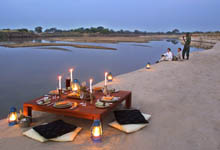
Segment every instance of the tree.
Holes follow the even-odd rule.
[[[43,32],[51,33],[55,33],[57,30],[55,27],[53,28],[47,29]]]
[[[181,32],[177,29],[175,29],[171,32],[175,34],[177,34]]]
[[[42,29],[44,29],[40,26],[36,27],[35,28],[35,32],[40,33],[42,33]]]

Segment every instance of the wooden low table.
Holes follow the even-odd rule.
[[[53,105],[48,105],[50,106],[44,105],[39,105],[35,102],[38,100],[42,98],[42,97],[26,102],[23,105],[23,111],[25,116],[29,116],[32,117],[32,110],[46,112],[52,113],[69,116],[80,118],[82,118],[92,120],[102,120],[104,116],[115,108],[116,106],[125,101],[125,104],[126,108],[130,108],[131,106],[131,92],[129,91],[120,91],[117,93],[110,94],[113,96],[119,97],[121,98],[117,101],[111,104],[110,107],[106,108],[96,108],[95,103],[95,102],[103,96],[103,93],[101,92],[94,92],[95,98],[92,104],[91,105],[89,101],[86,102],[86,106],[83,106],[79,104],[80,102],[81,104],[82,100],[68,98],[64,95],[63,94],[61,98],[64,100],[67,100],[78,103],[78,107],[74,109],[66,108],[67,109],[62,109],[54,108]],[[51,101],[53,103],[59,100],[57,99]]]

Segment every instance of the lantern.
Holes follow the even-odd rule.
[[[72,84],[72,91],[74,92],[78,92],[80,89],[80,85],[78,79],[74,79],[73,83]]]
[[[18,122],[18,116],[16,110],[16,108],[15,107],[11,107],[10,110],[8,117],[8,125],[11,126],[16,125]]]
[[[112,73],[110,71],[107,76],[107,78],[108,82],[112,82],[113,78]]]
[[[150,69],[151,67],[151,65],[149,61],[146,66],[146,69]]]
[[[91,137],[93,141],[94,142],[101,142],[102,130],[102,128],[100,120],[94,120],[91,130]]]

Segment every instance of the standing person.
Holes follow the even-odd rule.
[[[191,36],[190,33],[186,33],[186,40],[184,36],[183,35],[184,47],[182,53],[182,58],[185,59],[185,53],[187,57],[187,61],[189,59],[190,47],[191,40]]]

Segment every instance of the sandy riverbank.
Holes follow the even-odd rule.
[[[220,67],[219,63],[220,57],[220,43],[217,43],[214,48],[210,50],[193,53],[189,61],[177,62],[165,62],[154,65],[151,70],[147,71],[142,69],[129,73],[117,76],[111,86],[122,89],[132,91],[132,106],[139,109],[143,112],[152,114],[152,118],[149,126],[133,134],[125,134],[106,125],[114,119],[111,113],[104,121],[104,135],[102,144],[93,144],[89,138],[90,134],[89,128],[92,122],[87,120],[65,117],[51,114],[35,112],[34,115],[36,121],[34,125],[61,118],[66,121],[77,125],[83,127],[83,131],[78,135],[74,142],[62,143],[47,142],[42,144],[27,138],[21,135],[22,131],[18,126],[8,128],[6,120],[0,120],[0,145],[2,150],[9,150],[13,149],[20,150],[28,149],[37,150],[45,149],[48,150],[58,150],[62,149],[69,150],[81,149],[92,150],[141,150],[145,149],[156,150],[220,150],[220,101]],[[103,85],[103,83],[98,84]]]
[[[54,41],[60,41],[77,42],[83,42],[100,43],[111,43],[126,42],[143,43],[144,43],[155,40],[170,39],[177,39],[181,36],[179,35],[147,35],[145,36],[112,36],[100,36],[94,37],[90,36],[74,37],[63,37],[47,38],[47,40]]]
[[[28,42],[23,42],[25,43],[8,44],[1,44],[0,46],[12,48],[25,47],[34,47],[49,46],[66,46],[79,48],[83,48],[98,49],[113,50],[117,50],[114,48],[112,48],[100,46],[86,45],[75,44],[59,43],[36,43]]]
[[[191,44],[192,47],[202,48],[206,49],[210,49],[213,48],[216,43],[220,41],[220,33],[212,33],[208,34],[208,33],[206,34],[193,34],[191,38],[192,39]],[[179,38],[179,40],[180,40],[183,45],[184,43],[181,35]]]

